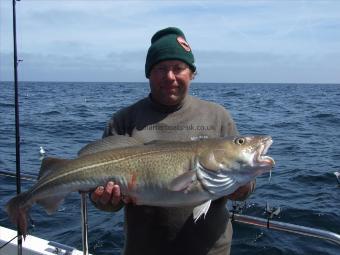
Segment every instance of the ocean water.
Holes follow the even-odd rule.
[[[276,220],[340,233],[340,190],[333,172],[340,171],[340,85],[320,84],[206,84],[192,83],[191,94],[201,98],[219,103],[230,110],[241,134],[267,134],[272,136],[274,141],[269,153],[277,162],[270,181],[267,174],[258,178],[256,191],[249,197],[242,214],[266,218],[264,211],[266,203],[274,207],[281,207],[282,211]],[[21,163],[22,173],[37,174],[40,166],[39,146],[44,146],[48,155],[69,158],[75,157],[78,150],[89,142],[101,137],[106,122],[115,111],[134,102],[148,94],[148,83],[66,83],[44,82],[20,82]],[[340,247],[326,241],[234,223],[234,234],[231,254],[340,254]],[[36,227],[30,229],[31,234],[81,249],[80,196],[74,193],[67,197],[57,213],[49,216],[38,206],[33,207],[31,215]],[[100,211],[89,204],[89,241],[90,251],[94,254],[120,254],[123,244],[123,212],[113,214]],[[13,83],[4,82],[0,84],[0,170],[9,170],[15,172],[14,92]],[[0,225],[13,228],[4,210],[4,205],[15,193],[15,179],[8,177],[0,177]],[[23,181],[21,190],[27,190],[33,183],[29,181]],[[231,203],[227,203],[228,208],[232,207]]]

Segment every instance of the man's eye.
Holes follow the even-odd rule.
[[[173,69],[174,72],[177,73],[181,72],[183,69],[181,67],[177,66],[176,65]]]
[[[183,71],[187,68],[184,66],[174,66],[173,69],[174,72],[178,72],[178,73]]]
[[[166,72],[167,69],[164,67],[157,67],[156,70],[158,72]]]

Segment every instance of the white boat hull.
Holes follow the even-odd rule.
[[[72,247],[53,242],[30,235],[27,235],[25,240],[22,244],[22,255],[56,255],[54,254],[63,255],[80,255],[84,253]],[[17,231],[3,227],[0,226],[0,247],[17,235]],[[0,250],[0,255],[16,255],[18,250],[17,245],[17,237],[8,244]]]

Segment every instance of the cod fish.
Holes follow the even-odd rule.
[[[69,193],[79,191],[90,191],[101,185],[105,185],[109,181],[113,181],[120,186],[122,196],[132,203],[139,205],[144,205],[168,207],[194,206],[193,215],[195,220],[208,212],[211,201],[230,194],[262,173],[271,171],[275,161],[270,157],[265,155],[272,142],[271,136],[247,136],[227,137],[184,142],[156,141],[144,144],[130,137],[122,136],[111,136],[89,144],[79,151],[77,159],[61,159],[48,157],[43,159],[37,183],[28,190],[12,198],[6,205],[7,212],[12,222],[17,225],[24,237],[27,233],[27,214],[34,203],[41,205],[49,215],[57,210],[58,206]]]

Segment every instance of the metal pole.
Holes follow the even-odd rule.
[[[84,255],[88,255],[89,254],[88,249],[88,226],[87,207],[87,192],[80,191],[81,197],[81,207],[82,225],[82,235],[83,253]]]
[[[340,246],[340,235],[332,232],[313,228],[301,226],[293,224],[275,221],[268,219],[264,219],[256,217],[236,214],[232,214],[231,217],[234,222],[242,223],[255,226],[282,231],[317,238],[330,241]]]
[[[16,184],[17,193],[18,195],[21,191],[20,167],[20,146],[19,117],[19,110],[18,79],[17,66],[18,64],[17,55],[16,22],[16,0],[12,0],[13,18],[13,37],[14,59],[14,81],[15,103],[15,125],[16,147]],[[22,235],[19,229],[19,227],[17,227],[18,239],[18,254],[21,255],[22,253]]]

